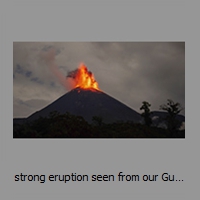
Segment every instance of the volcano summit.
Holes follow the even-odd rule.
[[[117,100],[103,92],[95,89],[84,89],[79,87],[74,89],[62,96],[58,99],[46,107],[37,112],[36,112],[27,118],[28,121],[32,121],[40,117],[47,117],[51,112],[56,111],[62,114],[69,112],[69,113],[77,116],[81,116],[87,121],[91,124],[93,116],[97,116],[102,118],[104,123],[110,123],[120,121],[125,121],[140,122],[141,118],[140,114],[135,111]]]
[[[101,91],[95,78],[92,72],[87,69],[86,64],[85,66],[82,62],[77,69],[68,73],[66,80],[71,79],[74,84],[74,89],[64,95],[46,107],[39,111],[33,114],[27,118],[28,121],[32,121],[41,117],[48,117],[50,113],[56,111],[61,114],[68,112],[71,114],[78,116],[82,116],[85,120],[91,123],[94,116],[101,117],[104,123],[111,123],[119,121],[126,121],[139,122],[141,119],[140,114],[130,108],[122,103]]]
[[[125,121],[140,122],[141,118],[140,114],[130,108],[112,97],[101,91],[95,78],[92,72],[87,69],[86,64],[85,66],[82,62],[77,69],[69,72],[66,78],[66,82],[71,79],[70,83],[72,83],[74,89],[69,92],[65,94],[55,101],[41,110],[34,113],[26,119],[22,119],[21,122],[26,121],[33,121],[41,117],[48,117],[50,113],[55,111],[61,114],[65,114],[67,112],[73,115],[78,116],[82,116],[87,122],[91,123],[94,116],[99,117],[103,120],[104,123],[111,123],[119,121]],[[20,122],[20,119],[15,119],[14,121],[15,123]]]

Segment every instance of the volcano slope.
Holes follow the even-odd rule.
[[[51,112],[56,111],[61,114],[68,112],[71,114],[78,116],[82,116],[82,117],[91,124],[93,116],[101,117],[104,123],[111,123],[119,121],[131,121],[137,123],[141,122],[141,118],[140,114],[112,97],[101,91],[93,89],[87,89],[75,88],[58,99],[46,107],[34,113],[26,119],[28,121],[32,121],[37,119],[41,116],[42,117],[48,117]]]

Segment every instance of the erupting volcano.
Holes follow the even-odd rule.
[[[88,71],[87,67],[82,63],[81,63],[78,69],[73,71],[69,72],[66,78],[68,79],[72,79],[74,89],[65,94],[55,101],[41,110],[34,113],[25,120],[31,121],[35,120],[41,117],[48,117],[50,113],[56,111],[61,114],[68,112],[71,114],[78,116],[82,116],[85,120],[91,123],[94,116],[98,116],[102,118],[104,123],[111,123],[119,121],[124,121],[141,122],[141,115],[129,107],[110,96],[105,93],[101,90],[99,88],[98,84],[93,75],[92,72]]]
[[[79,66],[79,68],[74,71],[68,73],[67,79],[68,78],[73,78],[75,84],[75,88],[88,89],[93,89],[98,90],[100,91],[97,81],[96,81],[94,76],[90,70],[89,72],[87,68],[82,62]]]

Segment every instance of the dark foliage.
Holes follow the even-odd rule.
[[[144,119],[145,125],[150,126],[152,124],[152,120],[150,116],[151,114],[149,107],[152,105],[145,101],[141,102],[144,104],[140,107],[140,110],[144,110],[144,111],[141,115]]]
[[[160,106],[160,109],[168,112],[168,114],[166,118],[164,119],[166,120],[168,129],[171,134],[172,137],[177,132],[181,125],[181,124],[179,120],[177,120],[177,116],[183,108],[181,107],[180,103],[176,103],[172,100],[168,99],[167,102],[168,100],[167,104],[164,104]]]
[[[53,112],[47,117],[40,118],[32,122],[28,122],[21,124],[14,124],[13,129],[13,137],[16,138],[170,138],[171,136],[169,130],[164,129],[155,127],[151,127],[144,125],[131,122],[119,122],[107,124],[103,123],[103,119],[98,116],[94,116],[92,120],[96,123],[89,124],[83,117],[72,115],[68,113],[64,114],[60,114],[56,112]],[[185,138],[185,131],[178,131],[172,136],[175,138]]]

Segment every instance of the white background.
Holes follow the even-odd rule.
[[[198,72],[199,62],[199,6],[196,1],[115,1],[115,4],[110,1],[47,1],[24,1],[1,1],[0,12],[0,50],[1,72],[0,85],[1,89],[0,106],[0,123],[1,130],[0,137],[1,191],[2,199],[199,199],[197,191],[199,184],[198,180],[199,176],[197,169],[199,169],[199,146],[198,142],[199,134],[198,128],[199,82]],[[185,106],[186,126],[186,139],[179,139],[79,139],[13,139],[13,45],[13,41],[186,41],[186,102]],[[40,184],[36,182],[14,182],[14,175],[22,172],[26,174],[68,174],[72,172],[79,174],[117,174],[120,170],[127,174],[161,174],[165,172],[176,175],[177,179],[183,179],[183,182],[165,182],[161,181],[153,182],[74,182],[65,184],[61,182]]]

